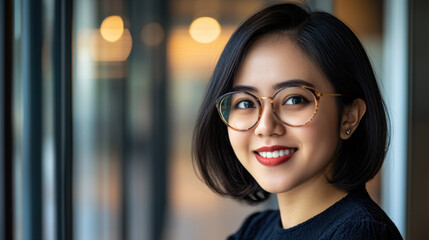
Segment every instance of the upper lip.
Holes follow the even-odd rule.
[[[274,145],[272,146],[266,146],[259,148],[254,151],[259,152],[270,152],[282,150],[289,149],[296,149],[292,147],[283,146],[279,145]]]

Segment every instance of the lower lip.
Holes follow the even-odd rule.
[[[294,153],[280,157],[274,158],[265,158],[258,154],[259,153],[254,153],[257,159],[262,165],[267,166],[276,166],[286,162],[296,153],[294,151]]]

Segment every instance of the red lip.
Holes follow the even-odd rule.
[[[294,148],[276,145],[274,146],[270,146],[262,147],[258,149],[254,152],[256,158],[262,165],[267,166],[276,166],[286,162],[291,158],[293,157],[296,152],[291,153],[291,154],[280,157],[274,158],[265,158],[258,154],[257,152],[269,152],[282,150],[289,149],[294,149]]]

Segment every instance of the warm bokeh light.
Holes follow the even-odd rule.
[[[185,26],[176,27],[170,32],[167,44],[168,53],[168,61],[170,68],[170,73],[172,77],[172,81],[208,81],[213,70],[217,60],[226,44],[236,27],[235,25],[224,25],[221,33],[215,41],[205,44],[201,44],[191,39],[189,35],[189,28]]]
[[[96,32],[92,35],[90,44],[91,54],[92,58],[96,61],[106,62],[119,61],[125,61],[128,57],[131,51],[132,47],[132,39],[129,30],[125,28],[123,31],[122,37],[114,42],[108,41],[101,35]]]
[[[217,20],[213,18],[209,17],[202,17],[195,19],[190,26],[189,31],[190,34],[192,38],[196,41],[200,43],[209,43],[215,40],[220,35],[221,31],[221,27]]]
[[[122,18],[119,16],[114,15],[108,17],[104,19],[101,25],[100,30],[101,35],[106,41],[113,42],[118,41],[121,37],[124,31],[124,24]]]
[[[141,34],[141,38],[144,43],[149,46],[157,46],[163,41],[164,37],[164,30],[162,26],[158,23],[154,22],[153,23],[149,23],[145,25],[142,29]]]

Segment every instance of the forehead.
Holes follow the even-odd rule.
[[[234,86],[240,85],[253,87],[264,92],[275,87],[278,83],[290,80],[302,80],[309,83],[320,91],[331,91],[332,88],[319,69],[302,51],[289,37],[268,35],[256,40],[249,49],[240,67],[234,80]]]

